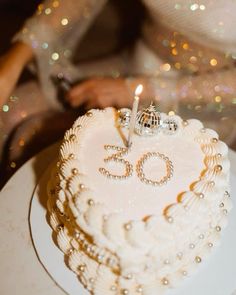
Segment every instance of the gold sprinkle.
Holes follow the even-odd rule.
[[[138,293],[142,293],[143,291],[143,289],[141,285],[139,287],[138,285],[137,291]]]
[[[128,223],[124,225],[125,230],[129,231],[129,229],[130,231],[132,227],[131,223]]]
[[[218,138],[212,138],[211,141],[213,143],[217,143],[219,141]]]
[[[86,116],[91,117],[93,116],[93,113],[90,111],[86,113]]]
[[[71,171],[73,175],[77,175],[78,173],[78,169],[77,168],[73,168]]]
[[[89,205],[92,206],[94,205],[94,203],[93,199],[89,199],[88,202]]]
[[[217,232],[220,232],[221,231],[221,227],[220,226],[216,226],[216,228],[215,228]]]
[[[195,260],[197,263],[201,263],[202,260],[201,257],[197,256],[196,255]]]
[[[85,185],[84,184],[80,184],[79,187],[82,191],[85,187]]]
[[[173,221],[173,217],[169,216],[168,218],[167,216],[167,220],[169,223],[173,223],[174,219]]]
[[[216,66],[218,62],[217,61],[217,60],[213,58],[213,59],[210,60],[211,67],[212,66]]]
[[[163,285],[168,285],[169,283],[168,279],[164,278],[162,280]]]
[[[199,193],[198,196],[201,200],[202,199],[205,197],[203,193]]]
[[[68,19],[67,18],[63,18],[61,21],[61,23],[64,27],[65,26],[68,24]]]
[[[210,187],[214,187],[215,186],[215,182],[213,181],[209,181],[208,183]]]
[[[76,135],[75,134],[71,134],[69,137],[69,139],[73,141],[74,140],[76,139]]]
[[[218,165],[215,166],[215,168],[216,172],[220,172],[224,169],[223,168],[222,166],[218,164]]]
[[[70,248],[68,251],[68,255],[73,253],[74,252],[73,248]]]
[[[85,270],[85,264],[80,264],[82,265],[79,265],[78,269],[80,272],[84,272]]]
[[[189,124],[187,120],[183,120],[182,124],[184,125],[182,126],[186,126],[185,127],[189,125],[187,124]]]

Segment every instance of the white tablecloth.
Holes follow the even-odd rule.
[[[61,295],[65,294],[55,283],[50,277],[40,263],[36,255],[32,242],[29,223],[29,211],[31,198],[36,184],[44,171],[55,156],[56,146],[52,146],[35,157],[30,160],[16,172],[3,189],[0,194],[0,295]]]

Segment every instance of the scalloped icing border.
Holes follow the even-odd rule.
[[[224,192],[229,190],[229,161],[227,157],[228,149],[224,143],[218,140],[218,136],[215,131],[203,128],[202,122],[196,120],[182,121],[179,117],[175,116],[182,124],[181,128],[199,144],[205,156],[204,162],[206,167],[199,179],[190,187],[190,191],[185,192],[177,202],[169,205],[162,217],[152,216],[144,221],[125,221],[117,215],[106,215],[102,204],[95,203],[91,197],[91,192],[86,187],[86,180],[79,170],[80,164],[78,147],[83,139],[83,134],[90,125],[99,120],[99,116],[104,117],[104,113],[116,115],[116,111],[112,107],[101,111],[91,110],[84,116],[77,119],[70,130],[66,132],[60,151],[60,159],[58,165],[58,173],[52,177],[55,181],[50,184],[49,195],[55,199],[55,190],[52,194],[53,187],[59,188],[57,202],[53,203],[49,197],[50,222],[55,231],[59,230],[57,239],[59,246],[68,257],[75,256],[75,248],[86,253],[81,260],[86,260],[86,265],[95,263],[97,269],[101,266],[108,269],[116,277],[112,286],[116,286],[116,290],[132,290],[132,284],[125,288],[130,279],[122,283],[120,278],[127,278],[130,273],[135,273],[135,290],[142,285],[142,294],[152,294],[149,286],[155,286],[155,295],[157,288],[162,289],[174,285],[178,278],[190,271],[193,266],[198,264],[217,240],[222,227],[226,225],[227,219],[226,215],[232,206],[227,193],[224,197]],[[143,271],[150,259],[160,259],[159,255],[154,246],[160,247],[160,240],[165,241],[164,245],[166,249],[173,247],[173,240],[167,237],[177,236],[188,223],[193,225],[187,231],[183,231],[183,237],[189,234],[201,224],[203,219],[208,222],[208,226],[202,224],[203,229],[199,229],[198,242],[188,244],[191,254],[186,255],[186,262],[184,262],[185,252],[177,242],[180,238],[175,239],[176,244],[172,252],[177,256],[177,268],[185,269],[180,273],[169,273],[168,267],[169,263],[163,266],[164,271],[160,274],[153,266],[148,270],[149,276],[144,283],[140,283],[144,280],[138,275],[141,271],[143,277]],[[94,290],[98,278],[94,273],[94,277],[90,276],[84,284],[90,290]],[[71,269],[77,273],[81,280],[83,272],[75,267],[74,263],[69,263]],[[92,277],[94,281],[89,288],[88,281]],[[170,261],[174,257],[166,257],[165,262]],[[137,257],[144,257],[149,259],[139,259],[137,264]],[[158,273],[153,279],[150,273]],[[65,227],[60,227],[62,220]],[[107,288],[106,293],[100,294],[110,294]],[[156,227],[161,229],[156,233]],[[68,232],[67,228],[74,228]],[[107,285],[103,281],[103,286]],[[127,266],[127,257],[129,262]]]

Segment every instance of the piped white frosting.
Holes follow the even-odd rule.
[[[180,128],[175,135],[167,135],[160,133],[150,138],[134,135],[131,151],[124,158],[134,166],[133,176],[123,180],[109,179],[99,172],[99,167],[105,167],[118,175],[123,173],[125,167],[114,162],[107,164],[103,160],[116,151],[106,151],[103,146],[108,144],[124,147],[124,139],[127,135],[127,130],[117,128],[117,111],[108,107],[103,111],[93,110],[76,120],[73,126],[66,134],[61,147],[57,174],[53,173],[53,180],[48,184],[50,221],[54,230],[58,232],[57,237],[58,245],[69,258],[69,265],[79,276],[84,285],[95,294],[125,294],[125,289],[131,294],[143,294],[150,295],[165,291],[168,287],[176,285],[178,281],[189,273],[202,261],[219,238],[221,229],[227,224],[227,214],[232,206],[227,193],[229,189],[229,164],[227,146],[219,140],[215,131],[204,128],[199,120],[189,120],[187,124],[179,124]],[[174,168],[174,175],[168,183],[160,188],[142,183],[136,173],[136,164],[141,155],[151,151],[161,152],[172,161]],[[145,173],[151,178],[161,178],[166,171],[164,163],[159,159],[150,159],[145,165]],[[176,117],[177,122],[182,122],[180,118]]]

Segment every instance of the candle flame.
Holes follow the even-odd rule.
[[[144,85],[140,84],[136,87],[135,92],[135,96],[139,96],[142,92],[143,90],[143,86]]]

